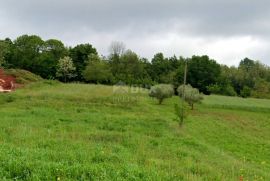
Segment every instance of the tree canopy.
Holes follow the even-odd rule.
[[[60,40],[54,39],[44,40],[40,37],[36,35],[23,35],[13,40],[7,38],[0,41],[0,66],[7,68],[15,68],[28,70],[47,79],[58,79],[63,81],[64,79],[58,76],[59,72],[59,60],[67,56],[71,58],[75,69],[76,77],[67,78],[67,81],[75,81],[108,84],[115,84],[121,81],[128,85],[148,87],[158,84],[172,84],[175,90],[183,83],[183,78],[185,63],[188,65],[187,83],[201,92],[205,94],[217,94],[233,96],[269,98],[270,71],[270,67],[252,59],[246,58],[240,61],[239,66],[235,66],[229,67],[225,65],[218,64],[216,60],[211,59],[207,55],[187,57],[188,58],[173,56],[166,58],[162,52],[157,53],[149,60],[140,56],[132,50],[127,49],[123,42],[114,41],[109,47],[109,56],[100,56],[94,46],[89,43],[81,44],[71,47],[67,47]]]

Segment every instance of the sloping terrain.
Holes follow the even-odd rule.
[[[0,177],[9,180],[128,180],[238,180],[270,180],[270,141],[270,100],[231,98],[216,96],[206,96],[202,104],[195,106],[195,110],[190,113],[182,128],[178,126],[174,112],[174,104],[180,101],[178,97],[166,100],[163,105],[157,105],[157,101],[148,97],[146,93],[124,93],[114,94],[114,88],[109,86],[73,84],[63,84],[51,81],[44,81],[29,85],[13,93],[0,95]]]
[[[16,83],[19,84],[28,84],[34,82],[41,81],[42,79],[41,77],[30,72],[25,70],[19,69],[6,69],[5,72],[5,74],[13,77],[16,79]]]

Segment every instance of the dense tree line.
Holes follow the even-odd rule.
[[[196,88],[201,92],[205,94],[218,94],[234,96],[266,98],[270,98],[270,68],[257,61],[246,58],[241,61],[238,67],[229,67],[225,65],[221,65],[207,56],[193,56],[189,58],[179,57],[164,57],[163,53],[158,53],[150,60],[141,57],[131,50],[126,50],[123,43],[113,42],[110,48],[110,55],[106,57],[100,56],[95,48],[90,44],[81,44],[74,47],[67,47],[59,40],[54,39],[44,40],[38,36],[34,35],[23,35],[13,41],[8,38],[0,41],[0,66],[7,68],[16,68],[28,70],[47,79],[58,79],[62,81],[75,81],[92,83],[111,84],[116,84],[121,81],[129,85],[134,85],[148,87],[148,86],[160,83],[173,85],[175,89],[183,82],[184,67],[186,62],[188,67],[187,83]]]

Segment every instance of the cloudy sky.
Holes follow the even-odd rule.
[[[36,34],[45,39],[56,38],[62,40],[66,45],[71,46],[81,43],[91,43],[97,48],[100,54],[108,55],[108,47],[112,41],[121,41],[125,43],[126,47],[134,51],[143,57],[152,58],[155,53],[162,52],[167,56],[175,55],[180,56],[202,55],[206,54],[220,63],[231,65],[237,65],[240,60],[246,57],[261,61],[266,64],[270,65],[270,1],[266,0],[151,0],[59,0],[0,0],[0,38],[9,37],[13,39],[22,34]]]

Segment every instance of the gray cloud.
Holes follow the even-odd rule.
[[[203,0],[168,0],[164,1],[158,0],[139,0],[135,1],[121,0],[78,0],[74,1],[68,0],[48,0],[44,1],[38,0],[10,0],[8,1],[0,0],[0,39],[8,36],[14,38],[19,35],[26,33],[31,34],[37,34],[45,38],[58,38],[63,40],[66,44],[73,45],[78,43],[89,42],[96,46],[102,54],[107,54],[107,48],[111,41],[116,40],[124,41],[127,45],[141,55],[150,58],[158,51],[163,51],[168,56],[174,54],[188,56],[195,54],[208,54],[222,63],[229,64],[237,64],[240,59],[248,56],[255,59],[259,59],[266,63],[270,64],[268,60],[269,55],[270,26],[268,22],[270,15],[270,2],[266,0],[257,1],[251,0]]]

